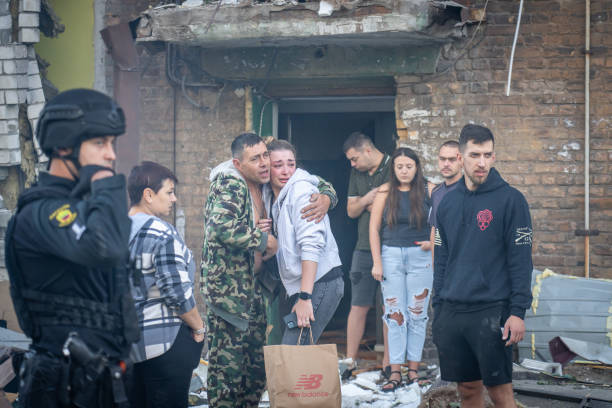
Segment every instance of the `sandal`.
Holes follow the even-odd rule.
[[[389,380],[389,378],[391,374],[391,366],[389,365],[386,366],[381,369],[381,373],[382,377],[386,380]]]
[[[383,386],[382,388],[382,392],[393,392],[402,385],[402,378],[401,371],[391,371],[389,376],[389,379]],[[393,379],[390,378],[395,373],[399,374],[399,380]]]
[[[341,374],[341,378],[343,381],[347,380],[352,377],[353,373],[357,368],[357,362],[351,359],[349,363]],[[344,359],[346,360],[342,360],[343,363],[349,359]]]
[[[418,383],[416,384],[420,386],[428,385],[424,383],[427,382],[431,383],[431,381],[424,377],[419,377],[418,374],[418,370],[412,369],[408,369],[408,373],[413,372],[417,374],[417,377],[411,378],[408,375],[408,379],[406,382],[407,385],[410,385],[414,383]]]

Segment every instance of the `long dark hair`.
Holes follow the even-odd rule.
[[[391,166],[389,188],[386,205],[387,207],[387,225],[392,228],[397,221],[397,216],[399,205],[399,200],[400,194],[399,189],[400,183],[395,174],[395,160],[397,157],[404,156],[414,160],[416,167],[416,172],[410,184],[409,198],[410,200],[410,213],[409,217],[411,225],[416,226],[417,229],[421,229],[425,220],[424,207],[425,193],[425,180],[423,176],[420,160],[415,151],[406,147],[400,147],[395,150],[391,157]]]

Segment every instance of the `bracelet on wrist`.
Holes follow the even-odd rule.
[[[203,327],[201,328],[196,330],[192,329],[192,333],[196,335],[204,335],[205,333],[205,328]]]

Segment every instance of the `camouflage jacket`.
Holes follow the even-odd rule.
[[[252,200],[245,180],[229,160],[215,167],[211,173],[209,194],[205,205],[204,226],[204,239],[202,261],[202,291],[206,304],[213,312],[239,328],[245,330],[251,317],[250,310],[254,296],[258,296],[255,291],[254,254],[256,250],[263,251],[267,243],[267,234],[256,228]],[[322,180],[318,187],[320,191],[331,199],[331,209],[338,203],[335,191],[330,184]]]

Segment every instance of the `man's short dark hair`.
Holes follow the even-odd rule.
[[[459,148],[463,151],[470,140],[475,144],[479,144],[480,145],[490,140],[494,143],[494,137],[491,131],[487,128],[483,126],[472,124],[465,125],[461,131],[459,141]]]
[[[143,193],[146,188],[149,188],[156,193],[161,189],[164,181],[168,179],[178,185],[178,180],[171,170],[157,163],[149,161],[144,161],[139,165],[133,167],[128,178],[128,186],[127,186],[131,207],[137,204],[141,201]]]
[[[449,140],[445,142],[440,146],[439,151],[444,147],[457,148],[458,150],[459,146],[459,142],[458,142],[454,140]]]
[[[345,153],[352,148],[361,151],[364,146],[366,145],[370,146],[374,146],[372,141],[370,137],[361,132],[356,131],[350,134],[343,144],[343,152]]]
[[[240,159],[245,148],[254,146],[260,143],[264,143],[261,137],[254,133],[243,133],[236,137],[232,143],[231,146],[232,157],[236,159]]]

